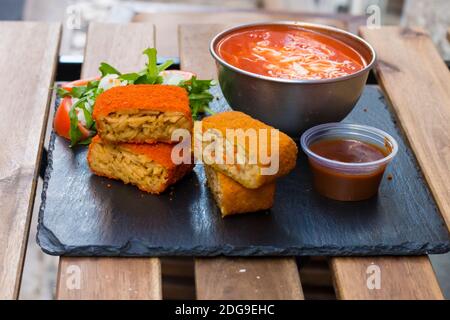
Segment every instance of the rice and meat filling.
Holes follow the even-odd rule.
[[[143,155],[132,154],[130,151],[122,150],[113,145],[99,144],[95,146],[91,156],[91,166],[94,171],[121,180],[125,183],[130,183],[135,185],[139,185],[146,190],[151,190],[158,189],[154,186],[159,186],[167,182],[167,172],[163,167],[148,159]]]
[[[90,144],[88,156],[88,162],[91,169],[95,174],[111,178],[120,180],[127,184],[128,183],[135,185],[142,190],[151,193],[161,193],[170,185],[181,179],[184,175],[191,171],[193,166],[184,164],[176,165],[171,162],[170,157],[172,149],[172,145],[162,144],[147,145],[121,144],[114,144],[104,143],[97,135]]]
[[[105,140],[113,143],[131,141],[141,143],[152,143],[156,141],[165,142],[171,142],[172,133],[178,129],[183,129],[191,131],[192,127],[192,122],[179,112],[163,112],[147,110],[127,110],[110,113],[99,122],[98,129],[100,136]]]
[[[203,152],[202,157],[204,162],[211,165],[216,170],[220,171],[231,177],[238,182],[248,188],[257,188],[264,184],[264,178],[261,174],[261,170],[259,164],[249,163],[249,158],[242,149],[241,145],[236,145],[234,155],[237,163],[226,163],[226,153],[221,164],[217,162],[215,153]],[[226,145],[228,142],[220,135],[215,136],[212,134],[216,143],[221,144],[223,149],[226,150]],[[209,146],[209,141],[203,141],[203,151]],[[243,157],[237,164],[238,155]]]
[[[235,157],[233,163],[227,163],[226,158],[221,161],[216,161],[216,154],[205,152],[200,153],[203,161],[208,164],[215,170],[219,171],[235,180],[247,188],[256,189],[268,183],[274,182],[277,178],[287,174],[296,166],[297,152],[297,148],[296,144],[290,137],[279,131],[276,140],[272,141],[271,132],[274,128],[267,125],[241,112],[233,111],[228,111],[209,116],[202,120],[201,126],[202,130],[200,135],[196,131],[194,138],[196,141],[195,145],[203,145],[203,150],[207,150],[212,140],[216,143],[222,146],[222,150],[232,149]],[[255,140],[253,141],[256,145],[252,149],[250,139],[240,139],[238,137],[245,138],[246,130],[255,130]],[[278,166],[274,166],[275,170],[272,174],[267,174],[262,170],[274,165],[274,161],[278,162]],[[230,129],[235,131],[236,136],[233,140],[228,139],[227,132]],[[270,163],[263,163],[261,155],[266,155]],[[266,141],[260,140],[260,132],[267,135]],[[208,132],[211,139],[205,139],[205,132]],[[273,143],[278,148],[272,149]],[[245,142],[240,145],[240,140]],[[231,144],[231,148],[226,147]]]
[[[98,135],[107,142],[116,143],[120,142],[137,143],[171,142],[171,136],[174,130],[181,129],[192,130],[193,122],[187,92],[184,88],[168,85],[131,85],[133,86],[115,87],[99,95],[94,105],[93,116],[97,126]]]

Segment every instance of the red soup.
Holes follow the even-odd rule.
[[[345,43],[321,33],[297,27],[282,25],[271,25],[250,27],[233,32],[221,39],[217,45],[216,50],[220,57],[230,64],[240,69],[265,76],[287,79],[303,79],[308,80],[337,78],[357,72],[365,67],[366,63],[359,53]]]

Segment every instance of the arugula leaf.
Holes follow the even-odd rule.
[[[88,129],[91,128],[94,122],[92,116],[91,111],[87,109],[87,105],[86,107],[87,102],[85,102],[80,104],[80,108],[83,112],[86,122],[86,126]]]
[[[71,107],[69,112],[70,124],[70,129],[69,133],[71,141],[70,147],[74,146],[78,143],[82,136],[82,134],[78,126],[79,121],[78,120],[77,110],[76,110],[79,104],[81,104],[84,100],[85,99],[81,99],[74,103]]]
[[[67,90],[61,87],[57,87],[56,90],[57,88],[57,95],[61,98],[68,97],[66,96],[71,96],[71,95],[70,91]]]
[[[157,66],[158,70],[158,74],[159,73],[165,70],[173,64],[173,60],[166,60],[164,63]]]
[[[88,90],[97,89],[100,82],[99,80],[91,80],[93,81],[89,81],[87,85],[87,88]]]
[[[107,63],[103,62],[100,65],[99,70],[101,73],[102,77],[103,77],[109,74],[114,74],[121,75],[121,73],[116,69]]]
[[[148,58],[146,77],[147,84],[151,84],[158,83],[157,81],[159,76],[159,73],[157,65],[157,50],[154,48],[148,48],[143,51],[143,52]]]
[[[195,93],[193,92],[189,94],[189,98],[191,101],[194,100],[208,100],[208,102],[213,100],[214,96],[210,93],[206,91],[206,92],[199,93]]]
[[[74,86],[71,91],[70,94],[70,96],[77,98],[81,98],[88,90],[87,86]]]
[[[215,114],[209,107],[209,103],[215,98],[209,91],[210,87],[216,84],[214,80],[198,80],[194,75],[190,80],[182,81],[179,85],[187,90],[188,94],[193,118],[196,120],[198,119],[200,113],[204,113]]]
[[[151,82],[149,82],[147,75],[148,74],[143,74],[139,76],[134,82],[134,84],[154,84]]]
[[[68,96],[76,98],[79,98],[87,94],[92,90],[98,87],[99,82],[98,80],[95,80],[88,82],[86,86],[76,86],[72,87],[70,91],[61,87],[56,88],[57,90],[57,95],[61,98],[68,97]]]
[[[148,57],[148,62],[146,65],[147,69],[143,71],[146,72],[140,76],[135,82],[135,84],[163,84],[163,78],[158,74],[162,71],[166,69],[173,64],[173,60],[168,60],[158,66],[157,61],[157,50],[154,48],[148,48],[142,52]]]
[[[142,74],[138,73],[126,73],[128,74],[123,74],[118,78],[121,80],[126,80],[129,84],[133,84],[138,78],[142,76]]]
[[[95,92],[94,97],[95,98],[99,95],[104,92],[104,89],[100,88],[97,88]]]

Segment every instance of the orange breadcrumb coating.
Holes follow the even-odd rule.
[[[111,113],[129,109],[133,110],[138,109],[165,112],[179,112],[184,114],[188,119],[192,119],[188,95],[186,90],[180,87],[171,85],[131,85],[111,88],[98,96],[95,102],[93,113],[93,117],[95,121]]]
[[[192,164],[183,164],[177,165],[172,162],[171,155],[173,145],[163,143],[147,144],[119,143],[114,145],[118,147],[136,154],[145,155],[148,159],[153,161],[166,168],[168,180],[163,186],[162,184],[160,189],[156,191],[147,190],[138,185],[138,188],[144,191],[154,193],[161,193],[170,185],[175,183],[192,170],[194,165],[192,160]],[[97,134],[92,140],[88,152],[87,159],[90,167],[94,174],[112,179],[116,179],[116,178],[97,171],[93,169],[91,164],[92,158],[91,154],[96,144],[104,143],[100,137]]]

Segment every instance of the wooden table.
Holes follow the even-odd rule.
[[[356,16],[341,14],[319,14],[295,12],[259,10],[249,10],[223,9],[219,11],[218,9],[203,9],[205,10],[192,12],[180,11],[159,12],[151,13],[138,13],[134,16],[133,21],[151,23],[155,26],[155,31],[156,43],[158,51],[162,56],[178,56],[179,50],[177,38],[178,30],[178,26],[184,24],[200,24],[204,26],[216,23],[223,23],[230,26],[235,25],[265,21],[277,20],[296,21],[324,24],[351,31],[357,33],[358,27],[366,23],[366,18],[363,16]]]
[[[57,60],[61,26],[57,24],[13,22],[0,22],[0,86],[5,89],[0,104],[1,115],[0,136],[4,137],[0,154],[0,266],[0,298],[13,299],[18,297],[26,243],[35,194],[39,162],[47,122],[51,90]],[[362,29],[361,34],[375,47],[379,57],[376,69],[378,80],[408,139],[448,227],[450,227],[450,170],[449,166],[450,148],[450,73],[427,35],[419,30],[407,30],[396,27],[384,27],[377,30]],[[339,299],[442,299],[443,297],[428,257],[339,257],[329,259],[336,293]],[[304,299],[295,258],[221,258],[199,258],[195,260],[196,293],[198,299]],[[61,257],[58,272],[57,299],[162,299],[161,263],[159,258],[77,258]],[[124,25],[90,24],[82,77],[95,76],[100,61],[107,61],[125,71],[141,67],[144,62],[143,57],[138,54],[143,48],[154,45],[154,26],[150,23],[136,23]],[[207,78],[216,76],[213,62],[207,50],[209,41],[224,25],[181,25],[178,32],[179,54],[182,69],[193,70],[201,77]],[[371,289],[366,285],[371,265],[376,265],[381,271],[381,289]],[[73,279],[79,273],[79,281]]]

